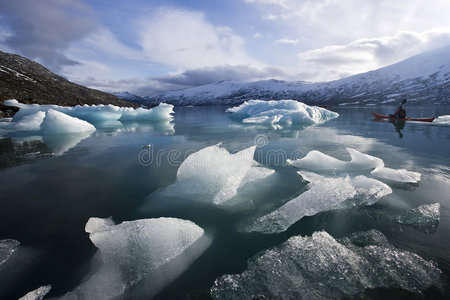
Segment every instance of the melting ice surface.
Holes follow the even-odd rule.
[[[435,204],[422,205],[416,208],[411,209],[404,215],[395,218],[395,221],[401,224],[406,224],[411,225],[418,229],[428,233],[432,233],[435,232],[439,223],[440,215],[440,203],[433,203]]]
[[[364,232],[357,232],[341,239],[335,239],[326,232],[322,231],[313,233],[311,237],[294,236],[282,244],[256,255],[248,261],[248,268],[243,273],[234,275],[225,275],[217,279],[210,291],[212,297],[218,299],[248,299],[252,298],[277,299],[331,299],[342,298],[357,295],[367,289],[380,288],[399,288],[415,293],[419,293],[439,280],[442,271],[433,262],[424,260],[416,254],[398,249],[391,245],[382,233],[375,230]]]
[[[348,176],[344,177],[326,177],[308,172],[298,172],[305,180],[309,181],[309,189],[297,197],[291,200],[276,210],[259,218],[244,229],[249,232],[254,231],[269,234],[282,232],[305,216],[311,216],[323,211],[334,209],[345,208],[360,205],[371,205],[384,196],[392,193],[391,188],[380,181],[362,176],[352,177]]]
[[[5,240],[0,240],[0,266],[10,258],[14,253],[17,249],[20,244],[18,241],[11,239],[3,239]]]
[[[132,287],[138,291],[129,297],[143,297],[142,292],[148,298],[155,294],[166,284],[178,276],[209,246],[209,242],[204,235],[204,230],[190,221],[172,218],[145,219],[126,222],[117,225],[110,219],[90,218],[86,225],[86,232],[90,233],[90,239],[99,250],[103,264],[99,270],[72,292],[65,295],[65,299],[110,299],[121,295]]]
[[[450,125],[450,115],[444,115],[437,117],[433,122],[433,124],[439,124]]]
[[[205,202],[212,202],[213,204],[221,206],[238,194],[238,189],[249,183],[263,179],[273,174],[273,170],[258,167],[253,158],[256,147],[253,146],[233,154],[228,152],[227,150],[219,145],[214,145],[203,149],[188,156],[180,166],[177,172],[177,180],[174,184],[169,186],[160,193],[164,196],[174,197],[180,195],[200,201]]]
[[[288,124],[310,125],[318,123],[322,123],[339,116],[338,113],[333,112],[326,109],[314,106],[309,106],[301,102],[293,100],[268,101],[258,100],[251,100],[245,102],[239,106],[227,109],[227,112],[233,113],[233,118],[241,119],[243,123],[278,124]]]
[[[51,290],[51,285],[46,285],[48,286],[43,286],[26,294],[26,295],[18,299],[21,300],[39,300],[43,299],[46,294]]]
[[[338,173],[373,170],[370,174],[379,179],[404,183],[418,183],[421,177],[420,173],[409,171],[402,169],[397,170],[395,169],[385,167],[382,159],[363,153],[351,148],[346,148],[351,157],[351,161],[343,161],[330,156],[315,150],[311,151],[303,158],[296,160],[288,160],[288,163],[295,167],[307,170],[312,170],[316,172],[331,172]]]

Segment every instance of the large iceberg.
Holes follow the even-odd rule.
[[[433,203],[435,204],[422,205],[416,208],[411,209],[404,215],[396,217],[395,221],[401,224],[407,224],[412,226],[427,233],[432,233],[436,231],[439,223],[440,215],[440,203]]]
[[[326,232],[322,231],[313,233],[311,237],[294,236],[282,244],[258,254],[249,260],[247,270],[240,274],[222,276],[217,279],[210,291],[212,298],[219,299],[338,299],[351,297],[368,298],[362,294],[368,289],[383,288],[396,288],[419,294],[427,288],[439,282],[442,271],[431,261],[426,261],[414,253],[398,249],[391,245],[382,233],[375,230],[365,232],[357,232],[341,239],[335,239]]]
[[[394,169],[385,167],[382,159],[363,153],[351,148],[346,148],[350,155],[351,159],[350,161],[346,161],[340,160],[316,150],[311,151],[303,158],[295,160],[287,160],[288,163],[295,167],[307,170],[324,173],[338,173],[362,171],[367,171],[371,170],[371,175],[379,179],[389,181],[404,183],[416,183],[420,182],[421,174],[416,172],[408,171],[404,169]]]
[[[46,114],[40,126],[42,134],[46,135],[59,134],[81,132],[92,132],[96,130],[94,126],[86,121],[67,115],[61,112],[55,110],[49,109]]]
[[[238,194],[238,190],[245,185],[265,178],[275,173],[269,169],[258,167],[253,158],[256,147],[250,147],[233,154],[229,152],[224,148],[219,145],[214,145],[203,149],[188,156],[180,166],[177,172],[177,181],[160,192],[162,196],[176,197],[178,196],[187,197],[198,201],[210,203],[221,206],[226,205],[226,202],[233,198]]]
[[[309,106],[301,102],[293,100],[266,101],[260,100],[251,100],[245,102],[239,106],[227,109],[226,111],[233,114],[233,118],[240,119],[244,123],[275,124],[287,124],[310,125],[318,123],[322,123],[339,116],[339,114],[316,106]]]
[[[69,299],[111,299],[125,294],[132,298],[149,298],[154,295],[166,284],[178,276],[209,246],[210,242],[203,229],[190,221],[172,218],[147,219],[123,222],[117,225],[110,219],[90,218],[87,223],[85,229],[94,245],[99,248],[103,264],[99,270],[77,288],[62,298]]]
[[[4,101],[5,105],[14,106],[21,108],[14,116],[12,121],[16,122],[24,117],[28,115],[34,114],[39,111],[46,112],[51,109],[61,112],[66,114],[92,123],[104,121],[125,120],[150,120],[155,121],[172,119],[173,109],[173,105],[162,103],[157,106],[150,109],[138,108],[136,109],[128,107],[120,107],[112,105],[87,105],[70,107],[54,105],[22,104],[16,100],[13,99]]]
[[[248,232],[259,232],[267,234],[279,233],[284,231],[305,216],[311,216],[321,212],[334,209],[347,208],[359,205],[371,205],[384,196],[392,193],[391,188],[385,184],[377,180],[363,176],[352,177],[348,176],[344,177],[326,177],[308,172],[297,172],[305,180],[309,181],[309,189],[295,198],[291,200],[276,210],[255,220],[252,224],[248,225],[244,230]]]

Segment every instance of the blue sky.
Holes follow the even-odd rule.
[[[5,52],[17,53],[38,61],[53,71],[83,85],[108,91],[127,91],[141,95],[148,95],[161,90],[189,87],[224,80],[260,80],[272,78],[285,80],[328,81],[379,68],[399,61],[421,52],[450,44],[450,0],[376,0],[205,0],[195,1],[167,0],[94,0],[0,0],[0,49]]]

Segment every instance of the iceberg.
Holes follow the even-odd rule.
[[[443,116],[438,116],[433,122],[433,124],[439,124],[446,125],[450,125],[450,115],[441,115]]]
[[[14,129],[17,131],[39,131],[41,128],[41,124],[46,116],[45,112],[39,111],[35,113],[30,115],[25,116],[16,123],[15,124]]]
[[[46,135],[59,134],[81,132],[93,132],[96,130],[94,126],[86,121],[70,116],[58,111],[51,109],[49,109],[46,113],[44,118],[40,126],[42,134]]]
[[[269,101],[257,100],[251,100],[245,102],[239,106],[227,109],[226,112],[232,113],[233,118],[240,119],[244,123],[273,124],[286,124],[311,125],[328,121],[339,116],[339,114],[320,107],[313,106],[309,106],[301,102],[293,100],[281,100],[277,101],[273,100]]]
[[[3,239],[5,240],[0,240],[0,266],[8,260],[17,250],[20,244],[21,243],[17,241],[12,239]]]
[[[404,215],[396,217],[395,221],[401,224],[407,224],[412,226],[427,233],[431,233],[436,232],[439,223],[440,217],[440,203],[433,203],[435,204],[423,205],[416,208],[411,209]]]
[[[47,293],[51,290],[51,285],[46,285],[48,286],[43,286],[26,294],[26,295],[18,299],[21,300],[42,300]]]
[[[221,206],[238,194],[238,189],[250,182],[260,180],[274,174],[273,170],[258,167],[253,158],[256,147],[250,147],[233,154],[230,153],[219,145],[214,145],[203,149],[188,156],[180,166],[177,172],[177,181],[160,192],[163,196],[176,197],[181,195],[198,201],[210,203]]]
[[[62,299],[108,299],[120,296],[124,294],[131,298],[149,298],[157,293],[163,286],[177,277],[209,246],[210,240],[206,237],[203,229],[190,221],[172,218],[145,219],[125,222],[115,225],[112,219],[90,218],[86,224],[85,229],[94,245],[100,250],[102,265],[99,270],[72,292],[65,295]]]
[[[311,216],[321,212],[334,209],[347,208],[359,205],[371,205],[384,196],[392,193],[391,188],[380,181],[363,176],[351,177],[350,176],[334,178],[321,176],[317,174],[308,172],[297,172],[305,180],[309,181],[309,189],[295,198],[291,200],[276,210],[259,218],[243,230],[247,232],[258,232],[268,234],[280,233],[286,230],[292,225],[301,219],[305,216]]]
[[[351,161],[344,161],[340,160],[316,150],[311,151],[303,158],[295,160],[288,159],[287,163],[295,167],[322,173],[338,173],[362,171],[367,171],[372,170],[371,175],[376,178],[390,182],[411,183],[418,183],[421,179],[421,174],[416,172],[408,171],[404,169],[394,169],[385,167],[382,159],[366,154],[360,152],[352,148],[346,148],[351,157]]]
[[[421,291],[439,282],[442,272],[433,261],[427,261],[415,254],[408,251],[398,249],[391,245],[382,233],[375,230],[353,233],[341,239],[335,239],[325,231],[315,232],[309,237],[295,236],[278,246],[266,250],[256,255],[248,261],[248,267],[242,274],[224,275],[216,279],[210,290],[211,297],[215,299],[337,299],[359,297],[368,289],[381,288],[398,288],[420,295]]]

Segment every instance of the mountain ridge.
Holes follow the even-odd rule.
[[[223,81],[186,89],[162,92],[155,95],[144,97],[143,104],[154,105],[160,102],[164,102],[176,105],[235,105],[251,99],[271,100],[292,99],[301,101],[308,104],[325,105],[370,105],[396,102],[401,98],[408,98],[410,103],[423,104],[450,104],[450,45],[419,54],[394,64],[375,70],[328,82],[316,83],[309,83],[302,81],[283,81],[274,79],[254,82]]]
[[[140,105],[123,100],[111,94],[97,90],[88,88],[71,82],[64,78],[50,71],[38,63],[34,61],[19,55],[7,53],[0,51],[0,102],[7,99],[15,99],[22,103],[31,104],[54,104],[66,106],[71,106],[87,104],[111,104],[119,106],[128,106],[135,107]]]

